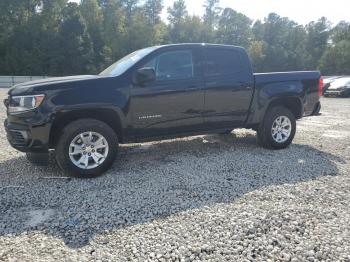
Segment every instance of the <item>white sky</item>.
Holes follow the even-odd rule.
[[[287,17],[301,24],[306,24],[311,21],[316,20],[325,15],[334,25],[342,20],[350,21],[350,0],[333,0],[329,1],[321,0],[220,0],[220,6],[224,8],[226,7],[230,7],[246,15],[254,20],[258,19],[262,19],[272,12],[279,14],[280,16]],[[187,8],[190,14],[202,15],[204,11],[203,4],[205,0],[186,0]],[[167,7],[172,5],[173,0],[163,0],[165,7],[162,16],[165,20],[167,16],[166,11]],[[77,2],[80,0],[71,0]]]

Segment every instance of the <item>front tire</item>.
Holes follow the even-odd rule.
[[[81,178],[90,178],[99,176],[109,169],[113,163],[116,157],[118,149],[118,137],[112,128],[105,123],[94,119],[83,119],[72,122],[65,127],[56,147],[56,160],[61,169],[70,175]]]
[[[263,147],[271,149],[283,149],[289,146],[292,142],[294,138],[296,131],[296,120],[294,115],[291,111],[286,108],[282,106],[276,106],[269,109],[266,114],[263,122],[261,123],[257,132],[259,142]]]

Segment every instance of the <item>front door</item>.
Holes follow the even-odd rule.
[[[202,86],[202,79],[198,64],[199,58],[196,50],[190,48],[171,50],[173,49],[161,50],[138,68],[154,68],[156,75],[156,81],[142,86],[134,85],[131,90],[131,106],[133,117],[133,133],[135,137],[154,136],[161,136],[187,132],[197,128],[202,128],[204,121],[201,114],[204,106],[204,92]]]

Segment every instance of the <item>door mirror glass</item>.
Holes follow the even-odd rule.
[[[138,69],[134,76],[134,83],[142,85],[146,83],[154,82],[156,80],[156,76],[155,71],[153,68],[145,67],[145,68]]]

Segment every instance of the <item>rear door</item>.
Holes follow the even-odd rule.
[[[145,67],[154,69],[156,73],[156,81],[142,86],[134,85],[131,90],[131,106],[133,114],[133,131],[135,137],[154,136],[160,136],[192,131],[203,127],[204,121],[201,113],[204,106],[204,101],[203,80],[200,65],[200,61],[199,50],[190,47],[161,50],[155,54],[142,64],[139,68]]]
[[[205,66],[205,101],[204,118],[207,129],[216,129],[230,127],[241,126],[246,119],[250,105],[254,89],[254,80],[246,54],[237,48],[229,47],[208,46],[204,48]]]

